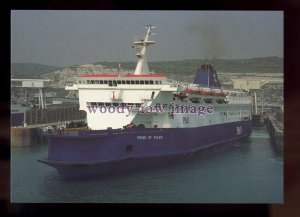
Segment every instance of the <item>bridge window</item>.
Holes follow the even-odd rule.
[[[104,80],[104,84],[108,84],[108,81],[106,80]]]
[[[168,113],[169,119],[174,119],[174,114],[170,112]]]
[[[144,84],[144,81],[142,80],[140,80],[140,84]]]
[[[189,122],[189,117],[187,116],[188,117],[183,117],[183,124],[188,124]]]
[[[151,97],[152,100],[154,97],[155,92],[152,92]],[[157,104],[159,104],[158,102]]]
[[[149,83],[152,84],[153,84],[153,80],[150,80]]]
[[[131,84],[135,84],[135,81],[133,80],[131,80]]]
[[[124,80],[120,81],[123,83],[121,84],[126,84],[126,81]]]
[[[130,84],[130,81],[128,80],[126,80],[126,84]]]
[[[120,104],[118,103],[113,103],[113,106],[118,106]]]
[[[98,106],[104,106],[104,103],[100,102],[99,101]]]
[[[146,79],[145,84],[149,84],[149,81],[147,80]]]
[[[99,81],[97,80],[95,80],[95,84],[99,84]]]
[[[99,83],[102,84],[103,84],[103,80],[100,80]]]
[[[137,83],[135,84],[140,84],[139,80],[134,81]]]
[[[113,83],[113,86],[117,86],[117,83],[114,79],[112,83]]]
[[[121,84],[121,81],[119,80],[117,80],[117,84]]]
[[[111,106],[111,103],[105,103],[105,106]]]
[[[87,84],[91,84],[91,81],[89,80],[87,80]]]
[[[155,84],[159,84],[159,83],[156,79]]]

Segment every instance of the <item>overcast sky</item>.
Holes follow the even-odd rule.
[[[271,56],[283,57],[283,11],[277,11],[35,11],[13,10],[11,14],[11,58],[12,62],[22,63],[27,62],[58,66],[67,66],[105,61],[136,61],[135,52],[131,47],[134,35],[143,35],[145,30],[143,27],[148,24],[156,25],[155,34],[152,39],[156,41],[156,45],[151,45],[148,50],[148,61],[155,61],[215,58],[223,59],[234,58],[247,58]]]

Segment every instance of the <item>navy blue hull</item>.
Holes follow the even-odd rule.
[[[49,137],[49,144],[48,157],[40,160],[39,161],[54,167],[62,177],[68,179],[96,175],[101,175],[150,166],[160,165],[169,162],[173,162],[190,156],[197,151],[213,147],[216,145],[245,137],[250,136],[252,132],[251,120],[193,128],[136,128],[120,130],[85,131],[80,132],[76,135],[53,135]]]

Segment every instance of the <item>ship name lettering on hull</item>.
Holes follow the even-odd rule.
[[[155,135],[151,136],[153,135],[146,136],[142,135],[144,136],[141,135],[139,136],[137,136],[137,140],[158,140],[163,139],[163,136],[162,135],[156,136],[158,135]]]

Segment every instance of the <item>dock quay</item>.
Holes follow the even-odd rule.
[[[39,144],[43,144],[46,143],[46,138],[41,135],[43,134],[40,134],[39,129],[38,127],[34,128],[35,127],[11,127],[11,145],[14,146],[31,146]]]
[[[65,106],[50,108],[46,108],[42,109],[38,108],[34,109],[30,109],[24,112],[23,121],[11,125],[11,146],[31,146],[33,145],[47,143],[47,138],[41,128],[51,126],[53,127],[64,124],[68,122],[84,122],[86,118],[86,114],[84,111],[80,111],[78,105],[74,106]]]
[[[284,130],[283,123],[276,118],[276,116],[272,115],[270,115],[267,120],[266,126],[271,137],[273,146],[276,151],[281,153],[283,152],[284,142],[283,144],[284,134]]]

